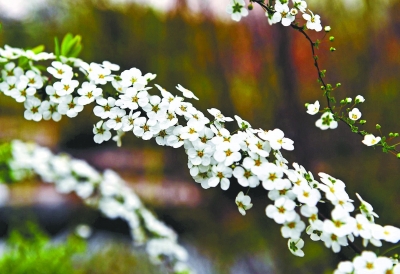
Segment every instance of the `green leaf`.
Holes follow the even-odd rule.
[[[66,56],[67,58],[67,54],[69,50],[69,42],[73,39],[73,35],[71,33],[67,33],[64,37],[61,44],[61,54],[62,56]]]
[[[44,51],[45,47],[44,45],[38,45],[40,46],[35,46],[37,47],[30,49],[36,54],[40,53]]]
[[[69,57],[78,57],[82,49],[82,45],[80,44],[78,45],[76,45],[72,50],[69,55]]]
[[[82,37],[79,35],[74,36],[70,33],[67,33],[63,39],[61,46],[61,50],[60,54],[61,56],[70,57],[78,57],[82,49],[82,45],[81,43]]]

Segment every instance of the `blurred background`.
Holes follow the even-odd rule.
[[[3,26],[0,36],[0,44],[28,48],[43,44],[50,53],[54,48],[54,36],[61,38],[68,32],[82,35],[84,49],[80,57],[86,61],[101,62],[105,60],[121,65],[121,70],[133,67],[157,74],[156,82],[173,93],[177,84],[181,84],[194,92],[200,99],[194,106],[203,111],[211,107],[219,108],[226,116],[239,115],[257,128],[269,129],[280,128],[285,132],[285,137],[295,140],[295,151],[284,154],[289,161],[300,163],[317,177],[317,173],[323,171],[347,183],[347,191],[354,200],[356,191],[367,201],[371,203],[379,216],[378,223],[400,226],[399,202],[400,178],[399,160],[394,156],[363,145],[360,136],[353,134],[343,123],[334,131],[322,131],[313,126],[318,117],[306,114],[304,104],[318,99],[325,106],[314,66],[309,44],[301,34],[294,30],[277,25],[271,27],[258,5],[239,23],[231,21],[224,11],[228,0],[156,0],[152,1],[104,0],[54,0],[16,1],[0,0],[0,20]],[[333,254],[320,243],[306,242],[304,258],[293,257],[287,248],[287,241],[280,236],[280,227],[265,216],[265,208],[268,203],[267,193],[259,189],[250,192],[255,207],[242,218],[233,200],[241,188],[233,186],[226,193],[218,188],[204,190],[192,180],[186,167],[187,161],[184,151],[158,146],[154,141],[146,142],[136,139],[133,135],[124,137],[121,149],[112,141],[100,146],[93,142],[92,128],[97,119],[88,107],[74,119],[63,118],[60,123],[24,121],[23,106],[7,96],[0,96],[0,140],[5,141],[17,138],[47,146],[56,152],[65,151],[77,158],[84,159],[100,170],[110,168],[119,172],[152,210],[165,222],[179,233],[181,241],[191,253],[191,264],[201,273],[328,273],[334,269],[338,261],[350,255],[351,251],[346,249],[340,254]],[[318,54],[321,68],[327,70],[327,82],[334,84],[340,82],[343,86],[333,92],[337,99],[362,95],[367,99],[359,108],[367,122],[364,128],[376,135],[375,124],[380,123],[385,134],[399,131],[400,79],[400,0],[358,0],[324,1],[308,0],[308,6],[313,12],[321,15],[323,25],[330,25],[333,31],[323,39],[323,33],[312,34],[313,39],[322,40]],[[1,210],[0,233],[5,236],[11,224],[32,214],[52,233],[56,234],[71,225],[83,222],[95,227],[128,236],[128,230],[121,221],[111,222],[82,206],[76,197],[58,195],[48,186],[28,182],[12,187],[10,203]],[[332,44],[328,39],[330,35],[336,36]],[[328,52],[331,46],[336,47],[335,53]]]

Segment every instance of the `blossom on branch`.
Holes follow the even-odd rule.
[[[231,16],[232,20],[236,21],[240,21],[241,17],[245,17],[248,15],[248,11],[245,7],[245,1],[243,0],[231,0],[230,3],[227,8],[227,13],[232,15]]]
[[[381,141],[381,137],[377,136],[376,138],[375,136],[371,134],[366,134],[368,135],[365,135],[363,140],[362,143],[363,143],[367,146],[373,146],[377,144]]]

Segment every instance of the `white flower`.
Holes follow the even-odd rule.
[[[307,113],[311,115],[314,115],[319,112],[320,106],[320,104],[318,100],[313,104],[307,104]]]
[[[322,130],[330,129],[334,129],[337,128],[338,124],[338,122],[334,120],[334,117],[332,113],[330,112],[327,112],[323,113],[320,119],[316,121],[315,125],[321,129]]]
[[[179,102],[175,110],[174,110],[176,114],[180,116],[189,117],[198,111],[194,108],[192,104],[187,102]]]
[[[170,127],[165,129],[161,129],[160,131],[155,137],[157,144],[161,146],[165,146],[167,143],[168,138],[173,134],[173,130],[176,128],[173,126]]]
[[[306,227],[304,222],[302,221],[301,221],[300,217],[296,212],[295,219],[291,221],[285,222],[281,229],[282,236],[285,238],[298,238],[301,236],[301,232],[304,231],[305,227]]]
[[[160,97],[156,95],[152,95],[154,96],[150,96],[150,100],[147,99],[148,103],[141,107],[143,108],[143,109],[146,113],[149,119],[153,119],[159,121],[161,121],[165,116],[166,111],[167,113],[168,106],[169,105],[164,102],[162,102]]]
[[[291,253],[295,255],[296,256],[300,257],[304,257],[304,252],[301,250],[304,246],[304,239],[303,241],[300,237],[299,239],[289,239],[288,242],[288,247]]]
[[[350,216],[348,212],[343,209],[343,208],[336,206],[332,211],[331,216],[332,214],[332,220],[326,219],[324,222],[323,230],[328,233],[337,235],[339,237],[345,236],[351,234],[355,228],[356,224],[356,222],[354,218]]]
[[[27,88],[25,83],[21,82],[19,82],[16,89],[14,89],[9,93],[11,93],[10,95],[18,102],[24,102],[28,97],[32,96],[36,93],[36,89],[32,87]]]
[[[283,26],[288,26],[295,20],[295,16],[294,15],[290,13],[289,8],[287,4],[281,4],[281,2],[277,1],[275,5],[275,12],[272,17],[272,23],[276,23],[281,22]]]
[[[118,71],[120,68],[120,66],[116,64],[114,64],[108,61],[103,61],[103,64],[102,62],[103,67],[112,71]]]
[[[361,198],[361,197],[357,192],[356,195],[357,197],[361,202],[360,208],[359,206],[361,212],[368,220],[372,222],[374,221],[374,217],[379,217],[374,211],[373,213],[373,209],[372,205],[367,202]]]
[[[233,119],[229,117],[225,117],[219,110],[215,108],[210,108],[212,109],[208,109],[208,112],[212,115],[213,115],[216,120],[220,122],[233,121]]]
[[[388,225],[387,225],[382,228],[384,229],[379,231],[379,236],[376,236],[376,237],[395,244],[396,243],[400,240],[400,229],[396,227]],[[375,235],[377,235],[376,233]]]
[[[152,73],[146,73],[143,77],[148,81],[146,82],[150,82],[150,81],[155,79],[157,75]]]
[[[245,1],[243,0],[231,0],[229,5],[227,8],[227,13],[232,15],[231,16],[232,20],[236,21],[240,21],[241,17],[245,17],[248,15],[248,11],[245,7]]]
[[[357,95],[355,98],[355,102],[358,103],[363,103],[365,100],[363,96],[361,95]]]
[[[263,182],[263,187],[268,190],[272,190],[275,189],[279,190],[284,188],[285,183],[284,183],[282,178],[283,174],[283,170],[279,167],[272,163],[266,162],[258,166],[253,167],[252,170]]]
[[[189,90],[183,87],[179,84],[176,87],[177,89],[181,91],[184,97],[188,98],[192,98],[194,99],[199,100],[198,97],[195,96],[192,91]]]
[[[252,208],[253,204],[252,205],[250,196],[246,195],[241,191],[237,196],[235,200],[236,205],[237,204],[239,212],[243,215],[246,215],[246,210]]]
[[[108,97],[108,99],[103,98],[99,97],[101,98],[96,99],[96,103],[100,106],[95,106],[93,110],[94,114],[97,116],[103,118],[101,119],[105,119],[109,118],[110,113],[111,109],[115,106],[115,99],[111,97]]]
[[[58,103],[57,103],[50,101],[50,102],[46,100],[41,103],[40,110],[43,116],[44,121],[45,120],[49,120],[51,119],[57,122],[61,120],[61,116],[62,116],[58,111]]]
[[[309,14],[303,14],[303,18],[307,21],[306,25],[308,29],[312,30],[313,29],[318,32],[322,30],[322,24],[321,26],[320,16],[318,15],[314,15],[310,10],[311,15]]]
[[[88,76],[91,81],[94,81],[94,85],[95,84],[105,85],[108,81],[111,81],[115,78],[111,76],[110,77],[111,72],[112,71],[107,68],[105,68],[98,64],[92,63],[91,64],[91,71],[90,71]]]
[[[233,143],[223,142],[217,146],[215,152],[213,156],[215,160],[219,163],[223,163],[227,166],[229,166],[238,161],[241,159],[241,155],[239,151],[240,147],[237,143]]]
[[[176,126],[173,132],[174,133],[167,138],[167,142],[166,144],[175,148],[181,147],[184,143],[184,139],[182,138],[181,137],[181,131],[182,127],[183,126],[180,125]]]
[[[296,185],[293,189],[293,193],[295,193],[299,202],[306,204],[310,206],[315,206],[319,201],[321,197],[321,196],[320,192],[316,189],[312,189],[309,185],[305,185],[300,187]]]
[[[238,182],[241,186],[246,187],[255,187],[259,185],[260,183],[259,179],[258,178],[255,174],[253,174],[251,170],[247,169],[244,169],[244,168],[240,166],[236,166],[233,172],[233,174],[238,180]]]
[[[323,232],[321,236],[321,239],[324,243],[327,248],[331,248],[333,252],[337,253],[341,250],[341,246],[348,246],[348,244],[346,236],[344,236],[340,237],[332,233],[331,233],[324,231]]]
[[[275,189],[272,190],[268,192],[268,198],[273,201],[274,201],[282,197],[284,197],[288,199],[294,200],[296,197],[292,190],[292,185],[290,181],[288,180],[283,180],[283,188],[279,190]]]
[[[147,79],[143,77],[141,72],[139,69],[135,68],[131,68],[130,70],[126,70],[122,72],[120,78],[122,79],[120,84],[124,87],[128,87],[132,86],[135,88],[140,89],[144,88],[147,84]]]
[[[133,132],[137,137],[141,137],[144,140],[148,140],[152,138],[152,137],[160,132],[160,128],[159,125],[156,120],[150,119],[149,119],[143,123],[141,122],[145,120],[143,120],[142,119],[140,123],[136,122],[134,128],[133,127]]]
[[[211,161],[212,154],[214,153],[214,147],[211,145],[206,143],[202,143],[198,138],[196,141],[192,142],[193,146],[187,150],[187,154],[192,165],[201,165],[206,166],[210,165]]]
[[[66,78],[62,78],[61,81],[57,82],[54,83],[53,86],[59,96],[63,96],[66,95],[71,94],[74,90],[79,84],[80,83],[76,80],[74,80]]]
[[[253,138],[249,138],[247,139],[248,143],[248,150],[253,153],[255,153],[263,157],[268,157],[271,150],[270,142],[266,141],[263,141],[258,138],[254,136]]]
[[[24,72],[21,67],[16,66],[14,62],[10,62],[5,65],[3,70],[1,71],[2,75],[3,78],[6,79],[9,77],[15,76],[18,79],[22,74],[23,76]]]
[[[43,81],[41,76],[32,70],[28,70],[25,74],[26,75],[21,75],[20,78],[21,81],[26,81],[28,85],[28,86],[33,87],[37,89],[39,89],[43,87]]]
[[[353,200],[349,198],[349,196],[345,190],[339,192],[340,194],[341,195],[336,195],[336,199],[332,200],[331,201],[333,205],[337,206],[342,208],[348,212],[353,212],[354,210]]]
[[[107,127],[108,127],[111,129],[117,130],[121,129],[122,125],[122,120],[126,115],[126,111],[117,107],[113,107],[110,112],[109,119],[106,123]]]
[[[0,55],[8,59],[16,59],[20,57],[20,56],[24,54],[24,51],[20,49],[16,48],[13,48],[5,44],[4,49],[0,48]]]
[[[353,273],[354,267],[353,268],[353,263],[349,261],[343,261],[345,262],[340,262],[338,265],[338,267],[334,272],[333,274],[349,274]]]
[[[240,116],[235,115],[234,117],[236,120],[240,129],[245,130],[251,128],[251,127],[250,123],[246,121],[239,117]]]
[[[128,116],[124,116],[122,119],[122,130],[125,132],[132,130],[135,124],[136,119],[139,117],[141,112],[140,111],[136,111],[134,114],[132,109]],[[144,117],[140,117],[144,119],[146,118]]]
[[[37,122],[41,120],[42,118],[42,114],[40,110],[41,102],[38,98],[34,97],[29,97],[24,103],[25,108],[24,117],[27,120],[33,120]]]
[[[130,87],[126,89],[124,94],[120,95],[119,96],[120,100],[116,101],[116,105],[117,105],[124,109],[128,108],[132,110],[138,109],[140,105],[140,107],[144,107],[149,103],[148,92],[145,90],[137,91],[139,90],[134,87]]]
[[[208,180],[208,184],[210,187],[214,187],[218,185],[220,182],[221,188],[222,190],[226,190],[230,187],[230,182],[229,178],[231,178],[232,174],[232,169],[228,167],[222,163],[220,163],[217,165],[212,167],[212,177]]]
[[[275,150],[279,150],[282,148],[288,150],[293,150],[294,148],[293,143],[294,143],[291,139],[287,138],[284,138],[284,134],[282,130],[278,129],[273,129],[275,130],[270,130],[266,132],[262,132],[258,133],[258,135],[261,139],[269,141],[271,148]]]
[[[311,225],[315,225],[313,224],[318,220],[318,208],[315,206],[310,206],[306,204],[302,206],[301,205],[300,212],[303,216],[308,217],[308,219]],[[321,225],[321,229],[322,231],[322,227]]]
[[[66,115],[71,118],[73,118],[77,116],[79,112],[83,111],[83,106],[78,103],[79,98],[77,97],[73,97],[72,95],[68,94],[60,99],[60,103],[58,106],[58,112],[61,114]]]
[[[358,108],[356,108],[352,109],[349,113],[349,118],[354,121],[358,120],[361,116],[362,115]]]
[[[368,134],[364,136],[364,140],[362,141],[365,145],[370,146],[376,145],[377,144],[381,141],[381,137],[377,136],[376,138],[375,136],[371,134]]]
[[[305,1],[301,0],[293,0],[294,7],[298,9],[299,10],[304,13],[305,12],[307,7],[307,3]]]
[[[275,223],[282,224],[286,222],[290,222],[296,219],[297,214],[294,210],[296,205],[294,201],[284,198],[286,197],[281,197],[274,202],[274,205],[268,205],[266,208],[266,214],[269,218],[274,219]]]
[[[80,98],[79,96],[78,103],[81,105],[85,105],[89,104],[102,95],[102,90],[101,88],[97,88],[94,84],[88,82],[84,82],[82,85],[83,86],[77,90],[78,94],[82,96]]]
[[[390,272],[392,271],[388,272],[387,271],[392,269],[393,265],[392,261],[388,258],[384,257],[377,257],[375,253],[370,251],[363,251],[361,255],[354,258],[353,262],[354,270],[355,273],[392,273]]]
[[[354,231],[353,229],[353,234],[358,237],[359,236],[360,236],[364,239],[371,239],[371,224],[369,220],[363,215],[361,214],[357,214],[355,218],[356,222],[356,225]]]
[[[95,134],[94,139],[95,142],[99,144],[103,142],[103,141],[107,141],[111,138],[111,134],[108,127],[107,126],[104,122],[105,121],[101,120],[95,125],[93,129],[93,133]]]
[[[329,175],[322,172],[321,172],[317,174],[321,177],[321,182],[323,183],[318,185],[319,188],[324,192],[325,192],[326,198],[331,201],[338,200],[339,200],[344,197],[344,198],[348,197],[347,193],[345,191],[345,186],[344,182]],[[346,193],[346,195],[344,194],[342,193]]]
[[[49,95],[50,99],[50,101],[55,103],[59,103],[60,101],[61,96],[56,93],[56,91],[53,86],[49,85],[47,85],[45,90],[47,95]]]
[[[60,79],[66,78],[67,79],[72,79],[73,75],[73,73],[72,68],[68,65],[62,63],[58,61],[54,61],[50,64],[52,64],[52,67],[48,67],[47,70],[50,74],[52,74],[55,78]]]
[[[323,223],[321,220],[317,219],[316,219],[306,228],[306,232],[310,237],[311,240],[316,241],[320,241],[321,239],[322,232],[323,228]]]

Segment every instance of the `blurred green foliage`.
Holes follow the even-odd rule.
[[[149,261],[144,252],[133,252],[130,243],[125,243],[111,242],[102,246],[101,250],[88,252],[87,241],[73,234],[69,235],[66,240],[55,243],[51,239],[37,224],[30,222],[18,229],[12,230],[8,238],[6,247],[0,258],[0,273],[15,274],[88,274],[96,273],[97,274],[109,273],[122,274],[130,273],[135,274],[152,274],[165,273],[166,270],[161,266],[152,265]]]
[[[28,223],[25,227],[24,231],[13,230],[10,234],[6,251],[0,258],[0,273],[19,274],[51,274],[56,273],[60,274],[83,273],[75,270],[73,266],[73,257],[78,253],[83,253],[86,249],[85,241],[73,235],[69,237],[65,243],[59,244],[50,244],[50,238],[33,223]]]

